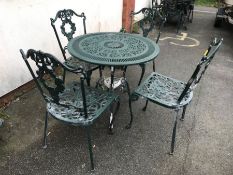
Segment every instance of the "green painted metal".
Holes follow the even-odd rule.
[[[155,72],[152,72],[146,80],[132,93],[131,98],[135,96],[140,96],[146,99],[146,104],[143,109],[145,111],[147,107],[148,101],[158,104],[167,108],[173,109],[177,112],[174,117],[174,121],[172,137],[171,148],[170,154],[173,154],[175,145],[176,130],[177,124],[177,118],[180,110],[183,108],[182,117],[181,115],[181,120],[184,120],[186,108],[191,101],[193,96],[193,91],[196,86],[200,81],[209,65],[213,59],[216,53],[219,49],[222,43],[223,39],[219,39],[215,38],[211,43],[198,64],[191,77],[187,83],[165,76]],[[131,112],[131,121],[133,120],[133,116]]]
[[[134,34],[114,32],[106,32],[104,33],[97,33],[89,34],[77,37],[72,39],[68,44],[68,50],[70,54],[74,57],[87,62],[99,65],[119,66],[134,65],[147,62],[152,60],[156,58],[159,52],[159,48],[157,44],[153,41],[147,38]]]
[[[182,106],[189,103],[192,98],[193,94],[192,92],[187,94],[183,100],[179,105],[178,100],[178,99],[184,90],[186,85],[187,84],[183,82],[154,72],[150,74],[150,76],[133,92],[138,95],[142,96],[150,101],[154,102],[163,106],[170,108],[178,108],[176,107],[180,105]]]
[[[169,21],[169,20],[174,18],[175,16],[178,17],[177,24],[177,34],[182,26],[184,29],[188,29],[187,28],[185,25],[186,22],[192,22],[193,18],[194,0],[162,0],[160,4],[158,4],[157,0],[152,0],[152,8],[158,10],[162,15],[164,17]]]
[[[75,69],[73,69],[60,62],[57,58],[50,54],[31,49],[25,54],[21,49],[20,51],[25,62],[37,86],[47,105],[46,115],[45,116],[44,139],[44,148],[48,147],[47,146],[47,134],[48,118],[48,114],[54,118],[64,123],[73,125],[78,126],[83,126],[89,128],[90,124],[91,126],[95,120],[102,116],[103,112],[110,108],[113,102],[119,101],[119,97],[111,91],[105,91],[98,89],[86,86],[84,86],[84,81],[87,76],[85,72],[82,67],[78,67]],[[80,82],[75,81],[65,84],[63,78],[64,74],[63,73],[65,70],[76,74],[80,76]],[[88,128],[88,144],[90,155],[91,164],[91,168],[94,169],[93,157],[91,141],[90,134]],[[36,68],[36,72],[32,70],[32,64]],[[111,122],[110,126],[113,124]]]
[[[62,38],[62,37],[67,39],[67,41],[70,41],[74,36],[75,38],[76,30],[76,26],[83,30],[83,34],[86,34],[86,17],[84,13],[78,14],[71,9],[62,9],[64,10],[59,10],[56,14],[55,18],[50,18],[52,29],[53,27],[54,32],[60,48],[65,61],[64,64],[65,64],[71,68],[76,69],[81,66],[82,66],[87,73],[87,78],[86,80],[88,85],[90,85],[90,81],[92,72],[93,71],[99,68],[95,65],[89,64],[85,62],[83,62],[79,60],[69,56],[66,54],[67,44],[68,43],[64,44]],[[74,23],[79,21],[82,25],[76,25],[78,24]],[[64,77],[65,80],[65,75]],[[64,73],[65,74],[65,70]]]

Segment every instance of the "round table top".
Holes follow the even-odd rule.
[[[112,32],[104,33],[96,33],[88,34],[76,37],[71,40],[68,44],[68,50],[71,55],[76,58],[89,63],[100,65],[118,66],[127,65],[133,65],[147,62],[152,60],[156,58],[159,52],[159,47],[153,40],[149,39],[137,34],[122,33],[118,32]]]

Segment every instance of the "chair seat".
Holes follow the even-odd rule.
[[[191,101],[193,95],[192,91],[186,95],[180,103],[177,102],[177,101],[184,89],[186,85],[185,83],[175,79],[170,78],[160,74],[154,72],[150,74],[150,75],[134,92],[134,94],[144,97],[151,101],[159,104],[166,107],[171,108],[175,108],[186,105],[187,104]]]
[[[59,94],[60,99],[59,104],[57,104],[53,102],[48,102],[47,105],[47,109],[48,111],[54,118],[73,125],[80,125],[84,126],[91,125],[109,106],[114,100],[117,100],[118,96],[111,92],[101,90],[85,86],[86,101],[87,105],[87,110],[88,118],[85,118],[83,108],[83,104],[80,83],[76,82],[75,82],[68,85],[67,86],[63,93]]]
[[[80,66],[82,66],[84,69],[86,71],[94,69],[95,69],[99,66],[93,64],[87,63],[85,62],[72,57],[70,57],[63,63],[66,65],[71,68],[76,69]]]

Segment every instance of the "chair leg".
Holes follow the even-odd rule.
[[[87,71],[87,75],[86,82],[87,80],[87,85],[90,86],[91,76],[92,75],[92,71]]]
[[[187,106],[186,104],[183,108],[182,115],[183,116],[179,119],[182,121],[184,121],[185,114]]]
[[[113,124],[115,120],[115,115],[119,109],[120,103],[119,99],[117,102],[117,105],[115,110],[113,113],[113,108],[111,105],[110,110],[111,114],[110,115],[110,119],[109,130],[109,134],[113,134]]]
[[[155,72],[155,63],[153,59],[153,72]]]
[[[139,86],[141,82],[145,72],[145,64],[139,64],[139,66],[140,66],[142,70],[140,79],[138,85]]]
[[[183,18],[182,20],[183,16],[183,14],[180,14],[179,16],[177,28],[177,33],[178,33],[181,26],[182,24],[183,26],[182,22]]]
[[[66,70],[64,70],[63,75],[63,82],[65,82]]]
[[[90,134],[90,128],[88,127],[86,128],[87,136],[88,146],[90,159],[91,163],[91,170],[94,170],[94,168],[93,155],[92,146]]]
[[[148,100],[146,100],[146,103],[142,110],[145,111],[146,111],[148,103]]]
[[[101,84],[101,81],[103,81],[103,76],[102,71],[103,67],[101,66],[99,66],[99,76],[100,76],[96,83],[96,86],[94,87],[98,88]]]
[[[132,106],[131,101],[131,97],[129,85],[127,81],[125,82],[127,89],[128,96],[129,98],[129,102],[130,116],[130,121],[128,125],[127,123],[126,129],[130,129],[132,125],[133,119]]]
[[[44,149],[47,148],[47,133],[48,119],[48,114],[47,109],[45,115],[45,120],[44,133],[44,140],[43,147]]]
[[[171,146],[170,155],[173,155],[174,151],[175,144],[176,134],[177,123],[177,119],[179,111],[179,109],[174,110],[176,111],[175,115],[174,116],[174,123],[172,135],[172,139]]]

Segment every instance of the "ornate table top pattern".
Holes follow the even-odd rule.
[[[68,45],[68,50],[70,54],[74,57],[86,62],[101,65],[119,66],[124,65],[133,65],[147,62],[153,60],[157,56],[159,52],[159,48],[157,44],[153,41],[147,38],[134,34],[114,32],[109,32],[107,33],[96,33],[83,35],[72,39]]]

